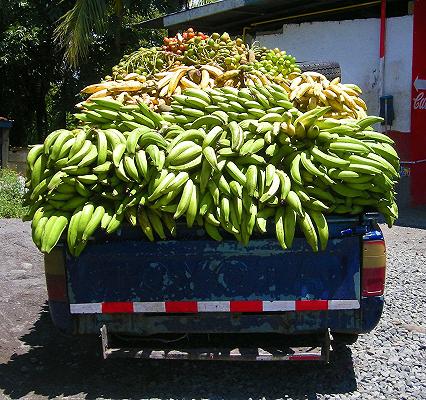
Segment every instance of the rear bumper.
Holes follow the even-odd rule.
[[[182,315],[172,314],[90,314],[74,315],[70,314],[68,302],[49,301],[50,311],[54,325],[63,332],[77,334],[98,334],[101,327],[106,324],[109,332],[139,336],[169,333],[276,333],[292,335],[324,332],[328,328],[332,331],[340,333],[355,334],[370,332],[378,324],[383,308],[383,296],[365,298],[361,299],[361,308],[356,310],[303,311],[299,312],[269,313],[244,313],[186,314]]]

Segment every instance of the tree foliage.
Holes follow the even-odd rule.
[[[15,120],[10,137],[12,145],[24,145],[39,142],[51,131],[66,126],[75,105],[80,99],[78,92],[85,85],[99,81],[102,77],[110,73],[112,66],[116,64],[124,53],[142,46],[149,46],[160,43],[162,32],[155,32],[138,28],[138,22],[178,9],[181,0],[143,1],[123,0],[3,0],[0,9],[0,74],[2,81],[0,88],[0,115]],[[61,46],[54,39],[59,39]]]
[[[92,39],[95,35],[100,35],[104,34],[105,28],[105,21],[107,9],[106,4],[104,0],[76,0],[75,5],[60,18],[59,23],[54,32],[55,38],[65,50],[65,58],[72,66],[76,67],[80,59],[87,57]],[[122,0],[115,0],[114,9],[121,13],[121,8],[119,4]]]

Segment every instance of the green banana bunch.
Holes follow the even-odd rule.
[[[126,104],[122,98],[96,98],[82,103],[82,109],[76,116],[82,123],[78,129],[53,131],[43,143],[32,147],[27,160],[26,198],[31,207],[27,218],[32,219],[32,233],[35,244],[44,252],[50,252],[65,232],[70,255],[79,256],[98,228],[111,234],[119,229],[123,221],[140,228],[148,241],[176,236],[177,221],[185,221],[188,227],[201,226],[213,240],[224,240],[223,230],[246,246],[254,232],[265,233],[273,224],[278,242],[283,249],[291,248],[298,227],[314,251],[326,251],[329,235],[326,214],[355,214],[374,209],[382,213],[390,226],[398,216],[394,188],[399,176],[399,158],[389,137],[372,129],[372,125],[382,120],[378,117],[338,120],[332,118],[332,106],[314,107],[303,113],[295,108],[285,87],[274,83],[264,86],[259,84],[239,89],[229,87],[200,89],[191,88],[173,96],[169,111],[159,114],[143,103]]]

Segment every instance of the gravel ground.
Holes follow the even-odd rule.
[[[45,301],[46,295],[41,256],[32,243],[29,224],[16,220],[0,220],[0,399],[129,399],[149,398],[220,399],[224,398],[241,399],[366,399],[413,400],[426,399],[426,209],[418,209],[404,212],[396,226],[390,230],[382,225],[388,248],[388,267],[385,311],[379,325],[372,333],[362,336],[356,344],[338,349],[330,365],[312,365],[220,363],[170,362],[123,360],[102,361],[99,355],[98,339],[66,337],[57,334],[51,323]]]

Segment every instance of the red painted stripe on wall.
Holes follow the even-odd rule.
[[[380,32],[379,53],[380,58],[381,58],[385,57],[386,43],[386,0],[382,0],[381,3],[381,13]]]

